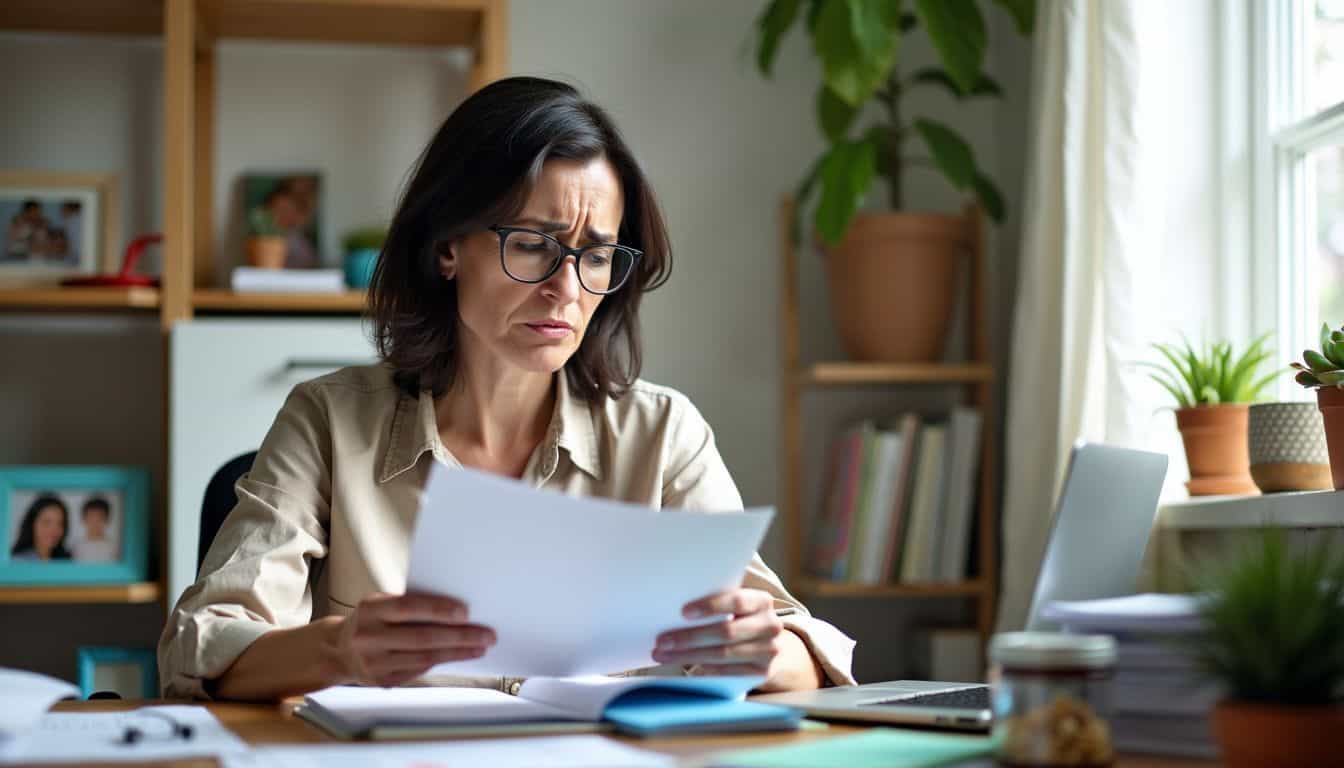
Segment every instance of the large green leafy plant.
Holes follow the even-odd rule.
[[[831,146],[814,164],[797,191],[800,210],[817,186],[821,187],[815,214],[815,229],[826,243],[838,243],[878,174],[888,180],[893,208],[902,207],[902,182],[906,168],[913,163],[930,163],[958,189],[974,194],[993,219],[1001,222],[1005,207],[1001,193],[976,162],[970,145],[945,124],[931,119],[906,115],[901,101],[910,90],[923,87],[943,88],[959,99],[1002,95],[1001,87],[983,72],[987,43],[985,20],[975,0],[770,0],[757,22],[757,63],[762,75],[770,76],[782,38],[798,18],[803,17],[813,49],[823,68],[823,81],[817,97],[817,118]],[[942,65],[905,71],[897,65],[904,38],[921,28],[927,33]],[[1030,36],[1034,23],[1034,0],[991,0],[1012,15],[1019,33]],[[855,125],[859,112],[871,101],[881,105],[883,118],[865,129]],[[928,156],[908,154],[907,143],[917,136]]]
[[[1279,529],[1259,534],[1244,550],[1232,558],[1205,564],[1194,580],[1208,595],[1200,610],[1207,633],[1192,640],[1191,649],[1205,673],[1223,683],[1232,698],[1244,701],[1290,705],[1325,705],[1339,702],[1344,686],[1344,559],[1324,540],[1305,553],[1294,552]]]
[[[1266,388],[1282,371],[1277,369],[1257,378],[1258,371],[1273,355],[1263,348],[1269,336],[1263,336],[1251,343],[1243,354],[1234,359],[1232,345],[1226,342],[1215,343],[1198,350],[1187,340],[1183,339],[1181,346],[1160,343],[1152,345],[1168,361],[1166,366],[1150,363],[1139,364],[1154,370],[1150,376],[1176,399],[1178,407],[1183,408],[1230,403],[1243,403],[1257,400]]]

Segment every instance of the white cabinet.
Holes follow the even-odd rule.
[[[238,319],[210,318],[178,323],[172,328],[171,343],[168,492],[170,518],[166,567],[169,605],[195,580],[201,506],[206,486],[215,472],[228,460],[258,448],[293,385],[345,366],[373,363],[377,357],[364,324],[357,318],[323,319]]]

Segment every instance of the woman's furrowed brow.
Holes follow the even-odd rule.
[[[517,220],[517,224],[535,228],[542,232],[551,233],[565,231],[570,225],[563,222],[541,219],[533,217],[525,217]],[[601,232],[590,227],[585,229],[585,234],[588,239],[595,242],[612,243],[615,239],[615,235],[611,233]]]

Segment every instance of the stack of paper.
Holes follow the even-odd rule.
[[[271,292],[290,293],[340,293],[346,289],[342,269],[271,269],[247,267],[237,267],[232,272],[231,287],[233,291],[241,293]]]
[[[1109,634],[1117,638],[1117,659],[1113,692],[1114,716],[1111,727],[1119,750],[1200,757],[1216,756],[1209,714],[1223,694],[1219,687],[1201,676],[1187,650],[1190,640],[1204,630],[1198,611],[1202,598],[1188,595],[1141,594],[1127,597],[1085,601],[1053,602],[1044,609],[1042,617],[1069,632]]]

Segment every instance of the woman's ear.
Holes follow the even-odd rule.
[[[456,270],[456,254],[457,246],[453,241],[439,240],[434,243],[434,250],[438,259],[439,271],[445,280],[451,280],[455,278]]]

